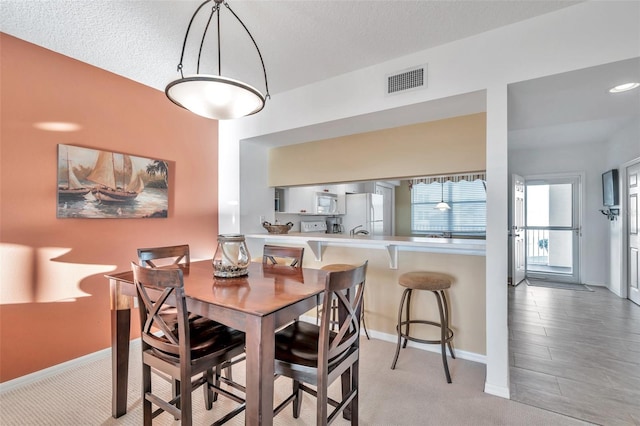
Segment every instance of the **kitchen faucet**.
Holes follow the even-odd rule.
[[[362,229],[358,230],[356,230],[364,225],[359,225],[350,230],[350,234],[351,236],[364,235],[368,235],[369,233],[370,232],[365,229]]]

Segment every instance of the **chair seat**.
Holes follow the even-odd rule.
[[[244,344],[245,335],[241,332],[221,324],[205,318],[201,317],[193,321],[190,321],[190,331],[191,357],[194,361],[203,356],[208,355],[214,352],[224,352],[234,347]],[[151,348],[154,354],[170,362],[179,362],[179,356],[156,348]],[[170,341],[164,336],[156,336],[156,339],[167,343]],[[177,329],[174,334],[177,336]]]
[[[177,308],[170,306],[163,306],[158,313],[162,318],[165,323],[171,327],[177,329],[178,325],[177,314]],[[198,321],[203,319],[212,323],[216,323],[214,321],[205,318],[199,315],[189,313],[188,318],[189,322]]]
[[[296,321],[278,332],[275,337],[275,358],[280,361],[312,367],[316,367],[318,360],[318,346],[320,338],[320,327],[314,324],[302,321]],[[335,337],[336,333],[332,331],[330,333],[331,338]]]
[[[197,357],[201,350],[207,351],[216,342],[210,342],[210,336],[218,332],[223,333],[227,331],[234,333],[241,333],[236,330],[232,329],[212,320],[189,312],[188,316],[191,332],[191,342],[193,350],[192,357]],[[172,330],[176,337],[178,334],[178,329],[177,308],[170,306],[165,306],[160,310],[159,314],[165,322]]]
[[[436,291],[450,288],[451,284],[451,279],[448,275],[434,272],[424,271],[413,271],[402,274],[399,278],[398,282],[401,286],[417,290],[421,290]]]

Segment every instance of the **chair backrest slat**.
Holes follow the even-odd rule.
[[[270,264],[279,264],[278,259],[284,260],[288,266],[298,267],[302,267],[302,264],[304,252],[304,248],[298,247],[291,247],[268,245],[264,245],[263,252],[263,263]]]
[[[142,327],[143,350],[148,349],[145,345],[176,356],[181,356],[181,346],[189,347],[188,316],[184,291],[183,273],[181,269],[157,269],[140,266],[132,262],[131,265],[139,302],[140,320]],[[162,314],[163,309],[168,306],[174,307],[176,312],[177,330],[166,322]],[[156,335],[154,328],[163,332],[161,336]]]
[[[358,342],[360,331],[360,316],[368,262],[366,262],[360,266],[344,271],[330,272],[327,277],[323,301],[323,312],[330,312],[333,301],[337,299],[338,311],[338,330],[335,334],[331,334],[331,325],[332,320],[330,315],[323,315],[321,319],[320,328],[319,358],[326,357],[328,366],[332,364],[332,360],[339,360],[341,355]]]
[[[139,265],[154,268],[159,266],[183,264],[188,265],[190,264],[190,254],[189,245],[186,244],[182,245],[158,247],[141,248],[137,250],[138,256]],[[162,264],[158,261],[163,261]]]

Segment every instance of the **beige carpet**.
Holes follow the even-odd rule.
[[[446,383],[439,354],[409,348],[402,351],[395,371],[389,368],[395,349],[393,344],[377,340],[362,339],[361,363],[360,425],[583,425],[588,423],[483,393],[485,365],[458,359],[449,361],[453,384]],[[139,344],[133,344],[130,365],[128,413],[119,419],[111,418],[111,359],[107,356],[49,378],[0,394],[0,424],[4,426],[19,425],[142,425],[140,390]],[[224,398],[215,403],[212,411],[205,411],[201,389],[194,392],[194,425],[207,425],[234,403]],[[315,425],[315,398],[305,395],[300,419],[293,419],[289,406],[274,419],[274,425]],[[276,383],[276,399],[280,400],[290,390],[290,380],[280,377]],[[170,416],[163,414],[153,421],[156,425],[177,424]],[[239,364],[234,370],[234,378],[243,381],[244,364]],[[245,417],[241,414],[227,424],[243,425]],[[166,382],[159,380],[153,383],[165,387],[165,391],[170,392]],[[349,424],[340,418],[334,425]],[[331,389],[339,393],[339,387],[335,386]]]

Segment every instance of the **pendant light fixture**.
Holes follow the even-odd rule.
[[[447,204],[449,203],[444,202],[444,181],[441,181],[441,202],[438,203],[434,208],[444,212],[445,211],[451,209],[451,207]]]
[[[262,110],[269,95],[266,71],[262,56],[256,42],[246,26],[230,7],[225,0],[206,0],[197,8],[190,21],[184,39],[180,61],[177,67],[181,77],[166,86],[165,93],[170,100],[177,105],[203,117],[220,120],[237,118],[257,113]],[[243,82],[230,78],[221,76],[221,31],[220,26],[221,4],[226,7],[242,26],[249,36],[257,52],[262,65],[266,94],[265,96],[256,88]],[[197,61],[196,73],[185,77],[183,73],[183,61],[190,29],[196,17],[207,3],[214,3],[201,38]],[[203,47],[207,33],[215,14],[218,28],[217,30],[218,75],[200,74],[200,61]]]

